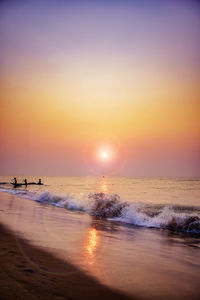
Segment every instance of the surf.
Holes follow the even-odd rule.
[[[183,206],[157,205],[141,203],[129,203],[122,201],[118,194],[95,193],[91,193],[87,196],[78,197],[71,194],[65,194],[61,195],[47,191],[41,193],[33,192],[23,189],[19,190],[6,188],[0,188],[0,191],[9,193],[27,199],[36,201],[44,205],[51,205],[65,209],[87,213],[96,218],[99,218],[107,220],[117,221],[123,224],[129,224],[133,226],[139,226],[151,228],[163,229],[178,232],[182,232],[196,234],[200,234],[200,208],[192,206]]]

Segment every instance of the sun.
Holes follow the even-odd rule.
[[[112,151],[108,148],[101,148],[100,150],[99,148],[98,155],[98,156],[100,160],[106,162],[107,160],[107,162],[111,160],[112,158]]]
[[[109,156],[108,152],[104,151],[100,153],[101,158],[103,159],[107,159]]]

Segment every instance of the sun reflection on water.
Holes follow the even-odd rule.
[[[102,192],[104,193],[108,193],[108,188],[106,184],[102,184],[101,187]]]
[[[90,228],[88,232],[86,245],[85,246],[86,253],[87,259],[89,264],[93,264],[96,250],[97,249],[98,241],[98,233],[96,229],[94,228]]]
[[[107,179],[108,178],[104,178],[104,177],[100,179],[98,183],[98,187],[97,187],[99,192],[105,193],[105,194],[109,193],[108,183],[109,183]]]
[[[89,234],[87,248],[86,246],[87,251],[90,256],[94,256],[93,255],[96,249],[97,243],[97,238],[98,240],[97,234],[97,230],[93,228],[89,230]]]

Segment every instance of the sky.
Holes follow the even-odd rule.
[[[0,175],[99,175],[106,174],[114,176],[200,176],[200,17],[200,1],[187,0],[114,0],[102,1],[32,0],[0,0],[0,171]]]

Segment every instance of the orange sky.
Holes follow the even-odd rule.
[[[89,175],[106,173],[114,175],[155,176],[199,176],[200,125],[199,116],[200,109],[199,96],[199,44],[197,40],[199,32],[198,6],[195,1],[184,5],[179,2],[166,1],[165,7],[160,6],[139,5],[136,7],[128,1],[129,8],[120,1],[117,6],[112,2],[113,7],[103,2],[96,6],[89,3],[84,7],[80,4],[76,6],[69,1],[68,6],[58,7],[55,1],[50,1],[48,6],[30,1],[28,5],[22,0],[15,6],[11,0],[2,6],[0,15],[1,19],[3,50],[1,54],[2,63],[1,74],[1,117],[0,121],[2,146],[0,150],[2,174],[71,175]],[[110,146],[115,154],[107,166],[96,158],[96,152],[105,145]],[[165,15],[160,20],[160,12],[165,8]]]

